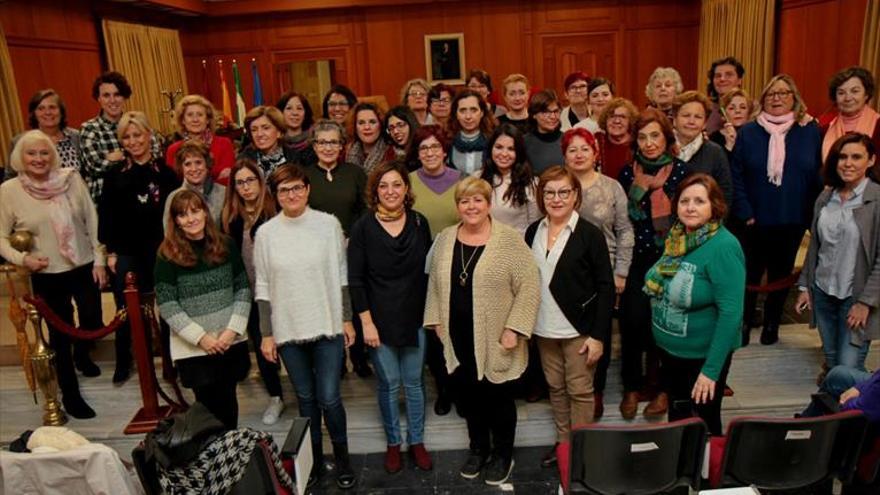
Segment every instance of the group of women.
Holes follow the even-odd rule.
[[[0,255],[32,271],[33,288],[63,318],[71,322],[74,298],[82,327],[100,328],[99,289],[110,279],[119,302],[125,273],[134,271],[142,291],[155,291],[170,350],[182,383],[230,429],[238,424],[237,383],[249,373],[248,338],[257,350],[257,363],[270,398],[263,421],[274,424],[284,407],[277,363],[288,369],[301,415],[311,418],[312,449],[319,460],[323,453],[321,424],[327,426],[336,460],[336,485],[350,489],[357,481],[348,454],[346,414],[339,386],[347,347],[358,375],[376,374],[378,402],[387,441],[384,467],[390,474],[403,469],[402,444],[415,468],[433,469],[424,438],[426,399],[422,368],[427,364],[438,387],[434,413],[447,414],[454,403],[465,420],[471,445],[460,475],[498,486],[507,480],[514,466],[516,380],[533,369],[546,380],[558,442],[566,442],[572,427],[602,418],[614,313],[619,319],[623,389],[621,416],[631,420],[644,400],[646,417],[703,417],[713,434],[721,434],[720,406],[734,350],[748,343],[756,300],[745,284],[758,285],[767,277],[761,343],[775,343],[794,259],[806,229],[812,232],[797,308],[813,308],[828,364],[862,368],[871,341],[880,335],[880,187],[873,180],[880,116],[868,106],[875,89],[872,75],[860,67],[843,70],[830,83],[836,112],[820,126],[807,112],[794,81],[787,74],[773,77],[755,102],[739,86],[745,70],[734,58],[718,60],[709,72],[710,96],[684,89],[674,68],[657,68],[645,89],[651,105],[642,111],[616,93],[612,81],[576,72],[565,79],[566,108],[552,90],[531,92],[526,77],[514,73],[502,82],[503,107],[492,101],[491,77],[483,70],[471,70],[464,90],[412,80],[403,85],[400,104],[387,111],[358,99],[348,87],[334,86],[322,101],[323,118],[316,120],[307,98],[293,91],[282,96],[276,107],[256,106],[245,118],[246,137],[236,159],[232,141],[215,133],[213,106],[198,94],[182,98],[177,110],[179,137],[163,154],[155,152],[153,131],[142,112],[124,112],[115,126],[123,157],[107,174],[96,206],[76,168],[76,132],[65,127],[63,101],[49,89],[31,99],[31,130],[17,138],[10,162],[17,175],[0,186]],[[74,366],[88,376],[96,373],[87,350],[51,328],[64,406],[75,418],[96,415],[80,394]],[[128,334],[118,334],[115,382],[126,381],[131,363]],[[36,241],[29,253],[15,250],[8,239],[15,230],[31,230]],[[406,440],[400,431],[399,389],[406,397]],[[312,484],[325,472],[319,461],[309,477]],[[542,461],[555,463],[555,448]]]

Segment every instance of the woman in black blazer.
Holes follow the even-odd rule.
[[[557,434],[557,443],[566,441],[573,426],[592,422],[594,418],[593,377],[597,362],[605,351],[603,344],[611,330],[611,316],[615,294],[612,269],[604,235],[599,229],[580,217],[576,212],[582,200],[580,183],[572,172],[560,166],[548,168],[541,176],[538,187],[539,208],[545,217],[530,225],[526,232],[526,240],[540,269],[542,297],[536,325],[534,330],[544,372],[548,385]],[[542,460],[542,465],[549,466],[555,463],[555,446]]]

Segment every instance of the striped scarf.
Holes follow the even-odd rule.
[[[650,296],[659,297],[663,295],[665,287],[678,271],[683,257],[701,246],[716,234],[720,226],[719,221],[712,221],[691,232],[687,232],[683,224],[676,222],[670,230],[665,240],[665,246],[663,255],[652,267],[645,276],[645,284],[643,291]]]

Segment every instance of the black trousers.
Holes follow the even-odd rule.
[[[282,388],[279,376],[279,364],[268,362],[263,355],[261,351],[261,345],[262,337],[259,326],[259,313],[256,301],[252,304],[247,326],[247,330],[249,338],[254,348],[256,356],[256,360],[261,377],[270,397],[282,397]]]
[[[516,428],[517,416],[512,382],[494,384],[485,379],[477,380],[475,370],[459,366],[451,376],[455,390],[456,405],[466,420],[471,451],[484,455],[492,453],[504,459],[512,459]]]
[[[426,331],[426,363],[435,381],[438,397],[443,397],[452,400],[452,391],[450,385],[450,377],[447,370],[443,350],[443,345],[434,331]]]
[[[753,226],[747,228],[745,236],[746,240],[745,250],[746,258],[747,285],[759,285],[765,272],[769,283],[788,277],[792,272],[799,247],[805,231],[803,226]],[[785,301],[790,288],[786,288],[768,293],[764,304],[763,325],[775,330],[780,324]],[[743,322],[751,324],[755,311],[758,293],[746,291]]]
[[[604,393],[607,377],[607,372],[610,365],[612,349],[612,333],[614,332],[609,331],[608,335],[603,341],[603,353],[598,362],[594,373],[593,380],[594,393]]]
[[[49,274],[33,273],[31,277],[34,294],[40,296],[53,311],[64,321],[70,324],[74,324],[72,301],[76,303],[79,325],[82,329],[97,329],[103,327],[101,311],[100,291],[94,281],[92,273],[93,262],[66,272]],[[79,396],[80,392],[73,359],[83,359],[88,357],[89,342],[72,338],[47,324],[49,331],[49,344],[56,353],[55,364],[59,387],[64,396]],[[73,358],[70,353],[73,347]]]
[[[628,392],[638,391],[646,386],[653,388],[657,387],[659,363],[656,345],[653,338],[650,299],[642,290],[645,274],[657,259],[651,256],[635,255],[627,279],[625,290],[621,297],[620,308],[621,354],[621,371],[624,390]]]
[[[237,384],[235,381],[230,383],[216,383],[192,388],[197,401],[201,402],[207,409],[229,429],[236,429],[238,417]]]
[[[670,406],[668,419],[670,422],[690,417],[697,416],[705,421],[712,436],[719,436],[723,434],[721,419],[721,406],[728,373],[730,368],[732,354],[727,357],[718,380],[715,385],[714,398],[707,403],[695,404],[691,398],[691,392],[705,362],[705,359],[687,359],[674,356],[663,349],[659,349],[662,364],[661,373],[664,390],[668,393]]]

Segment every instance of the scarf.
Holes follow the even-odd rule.
[[[183,133],[183,140],[188,141],[194,139],[199,140],[203,143],[210,148],[213,140],[213,134],[208,128],[199,135],[194,135],[189,133],[185,131]]]
[[[257,163],[268,177],[279,166],[286,163],[287,161],[283,148],[280,144],[267,153],[260,151],[257,152]]]
[[[380,138],[376,142],[372,150],[365,156],[363,145],[361,142],[354,142],[346,155],[346,162],[360,165],[367,175],[378,165],[385,161],[388,146],[387,142]]]
[[[377,208],[376,215],[377,219],[381,221],[387,222],[396,220],[402,217],[405,210],[403,206],[396,210],[390,210],[386,209],[383,205],[377,203]]]
[[[482,152],[486,150],[488,142],[485,136],[479,132],[474,137],[468,138],[463,135],[463,132],[458,132],[453,141],[453,145],[455,149],[462,153]]]
[[[763,111],[758,116],[756,120],[759,125],[770,134],[767,165],[768,181],[777,186],[781,186],[785,159],[786,154],[785,149],[785,136],[796,120],[794,113],[790,112],[781,116],[773,116]]]
[[[641,202],[645,195],[649,194],[652,222],[655,233],[655,241],[658,245],[662,245],[662,240],[670,226],[672,210],[671,202],[663,187],[673,168],[672,158],[667,152],[655,160],[646,159],[640,152],[636,150],[633,165],[634,180],[629,191],[628,211],[631,219],[638,221],[648,219],[647,215],[642,208]]]
[[[665,288],[678,271],[683,257],[703,245],[716,234],[720,226],[719,221],[712,221],[691,232],[687,232],[683,224],[679,223],[674,224],[666,237],[663,255],[651,268],[646,275],[643,290],[648,296],[659,297],[663,295]]]
[[[85,261],[85,257],[75,241],[76,230],[74,224],[72,204],[68,195],[73,169],[63,168],[50,171],[47,181],[36,183],[26,173],[18,176],[23,189],[31,196],[36,199],[48,201],[49,211],[49,219],[57,240],[60,254],[75,266],[81,266]]]
[[[832,120],[824,137],[822,145],[822,156],[823,162],[827,157],[834,142],[848,132],[852,131],[864,134],[868,136],[872,136],[880,118],[880,114],[872,108],[865,106],[862,111],[851,119],[849,119],[842,115],[839,115]],[[849,125],[852,121],[855,121],[853,126]]]
[[[690,161],[693,156],[697,153],[702,146],[704,142],[703,134],[699,133],[696,138],[689,143],[685,145],[680,145],[680,150],[678,156],[680,160],[686,163]]]

